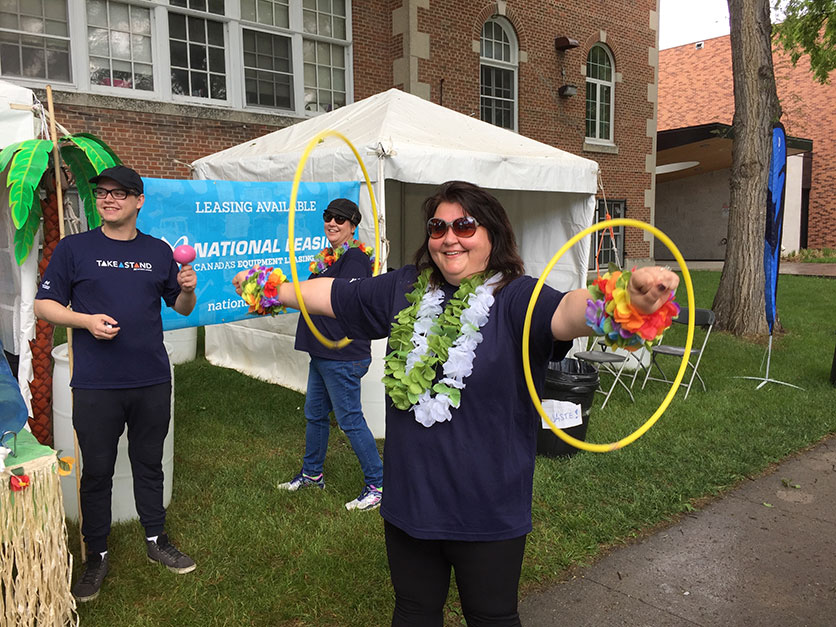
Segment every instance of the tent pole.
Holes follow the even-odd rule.
[[[384,166],[385,152],[379,144],[377,152],[377,187],[376,196],[378,207],[378,217],[380,228],[380,249],[378,252],[380,263],[381,272],[383,272],[387,264],[389,251],[388,240],[386,236],[386,212],[385,189],[385,170]]]

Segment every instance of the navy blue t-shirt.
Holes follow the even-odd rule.
[[[319,358],[341,361],[358,361],[370,358],[370,342],[366,339],[354,340],[341,349],[332,349],[325,347],[313,334],[300,314],[296,332],[295,349]],[[372,276],[372,263],[369,257],[358,248],[351,248],[342,254],[336,262],[320,274],[311,274],[309,279],[315,279],[319,277],[342,278],[348,279],[357,278],[366,278]],[[312,315],[311,319],[318,330],[328,339],[339,340],[346,336],[341,324],[334,318]]]
[[[396,409],[387,398],[384,479],[385,491],[380,512],[385,519],[415,538],[475,541],[492,541],[518,537],[531,531],[531,504],[537,433],[541,422],[529,395],[523,375],[521,345],[525,313],[536,282],[532,277],[520,277],[500,291],[481,332],[484,338],[476,351],[472,374],[466,378],[460,408],[451,410],[452,420],[425,427],[417,423],[412,412]],[[395,315],[408,304],[405,295],[412,291],[418,273],[413,265],[375,278],[356,282],[334,281],[331,300],[335,314],[352,337],[387,338]],[[535,308],[531,326],[530,349],[533,378],[540,392],[553,347],[557,348],[554,359],[560,359],[571,346],[570,342],[553,343],[550,320],[563,294],[544,286]],[[457,288],[446,284],[443,288],[446,303]]]
[[[158,239],[138,231],[134,239],[127,241],[109,239],[98,228],[62,239],[55,249],[37,292],[36,299],[51,299],[63,305],[71,304],[73,311],[90,314],[107,314],[118,322],[119,332],[113,340],[97,340],[85,329],[73,329],[74,366],[71,387],[84,389],[117,389],[142,387],[170,381],[169,360],[164,346],[161,316],[161,297],[171,307],[181,291],[176,279],[178,270],[169,245]]]

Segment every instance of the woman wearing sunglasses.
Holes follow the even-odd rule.
[[[311,354],[305,406],[306,426],[305,453],[301,470],[292,480],[278,485],[279,489],[294,491],[304,488],[324,488],[324,466],[330,430],[329,413],[333,410],[338,424],[346,435],[357,457],[364,475],[364,487],[358,497],[345,505],[348,510],[366,511],[379,507],[383,485],[383,466],[374,438],[363,415],[361,404],[361,379],[370,366],[370,341],[359,339],[338,350],[327,348],[318,341],[300,315],[294,349]],[[330,245],[319,253],[310,266],[310,279],[321,277],[349,279],[371,276],[373,249],[353,238],[354,232],[361,219],[359,208],[350,199],[338,198],[331,202],[323,214],[325,234]],[[329,339],[338,340],[345,336],[337,320],[328,317],[313,316],[314,325]]]
[[[444,184],[422,204],[428,232],[411,265],[375,278],[352,282],[338,280],[307,282],[301,286],[307,308],[323,315],[336,317],[350,338],[390,338],[384,382],[389,399],[386,418],[385,469],[386,496],[382,503],[388,559],[396,600],[392,625],[441,625],[452,569],[455,575],[464,615],[469,625],[518,625],[517,590],[526,537],[531,528],[532,487],[539,417],[529,397],[523,374],[521,346],[525,314],[536,280],[526,275],[504,207],[491,194],[473,184],[455,181]],[[587,289],[579,289],[563,294],[544,286],[533,312],[530,341],[532,374],[541,389],[549,359],[562,359],[574,339],[591,333],[586,323]],[[658,268],[646,268],[634,272],[629,291],[634,307],[648,314],[664,304],[679,281],[675,274]],[[281,285],[280,297],[288,306],[296,306],[293,285]]]

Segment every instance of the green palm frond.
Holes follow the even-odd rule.
[[[79,147],[85,154],[89,162],[98,173],[107,168],[116,165],[120,163],[113,153],[111,149],[104,144],[100,139],[85,134],[67,135],[64,139]]]
[[[82,150],[73,144],[63,144],[60,148],[61,156],[72,172],[75,180],[75,184],[82,202],[87,220],[88,228],[94,228],[100,225],[100,217],[96,208],[96,203],[92,192],[93,186],[88,180],[98,174]]]
[[[6,168],[13,155],[20,147],[24,142],[17,142],[4,147],[0,153],[0,172],[4,171]]]
[[[12,159],[7,178],[7,184],[9,188],[9,201],[13,222],[16,229],[22,228],[26,223],[36,195],[36,190],[48,166],[52,142],[45,140],[26,140],[20,144]]]
[[[42,208],[40,202],[35,202],[29,212],[26,222],[21,229],[16,230],[14,236],[14,251],[16,260],[18,265],[22,265],[34,246],[36,236],[39,229],[42,215]]]
[[[100,147],[105,152],[109,155],[112,161],[112,165],[121,165],[121,160],[113,150],[105,142],[95,135],[88,133],[75,133],[75,134],[62,137],[62,141],[72,141],[76,138],[81,138],[89,140]]]

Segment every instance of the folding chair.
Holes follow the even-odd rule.
[[[704,335],[701,346],[697,348],[692,346],[688,360],[688,366],[692,370],[689,382],[680,381],[680,386],[686,387],[685,400],[688,395],[695,378],[699,380],[704,390],[707,390],[704,381],[698,372],[698,368],[706,345],[715,321],[715,313],[709,309],[694,308],[694,315],[695,328],[704,330]],[[682,359],[685,353],[684,346],[668,345],[659,343],[651,348],[651,362],[642,385],[643,390],[648,380],[671,383],[672,379],[668,378],[658,362],[658,357],[665,355]],[[688,325],[688,308],[682,307],[679,316],[673,319],[674,323]],[[654,377],[650,375],[654,367],[660,372],[661,377]],[[695,336],[694,343],[698,340]]]
[[[621,376],[627,363],[627,356],[606,350],[606,346],[602,340],[597,343],[603,348],[600,350],[589,350],[574,353],[574,357],[582,361],[589,363],[598,370],[599,374],[603,371],[614,377],[612,384],[606,392],[602,389],[597,390],[606,395],[601,407],[603,409],[606,405],[616,386],[619,384],[626,390],[633,402],[635,402],[631,389],[632,385],[628,386]],[[635,371],[633,377],[633,384],[635,381]],[[590,339],[594,343],[596,338]]]

